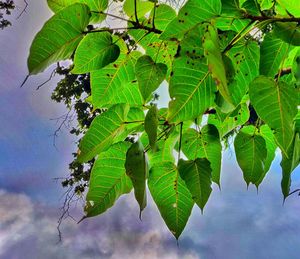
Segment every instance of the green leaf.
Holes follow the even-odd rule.
[[[82,4],[75,4],[70,6],[69,6],[56,14],[45,23],[42,29],[38,32],[33,41],[30,49],[30,53],[28,59],[28,68],[31,75],[44,71],[48,66],[58,61],[69,59],[84,35],[83,33],[89,22],[90,16],[90,11],[88,7]]]
[[[126,15],[131,19],[135,19],[135,12],[136,11],[137,15],[138,19],[142,17],[152,9],[154,5],[153,3],[149,1],[139,0],[136,1],[137,5],[137,10],[136,10],[135,9],[134,2],[133,0],[126,0],[124,4],[123,9]]]
[[[289,195],[291,182],[291,175],[295,168],[299,165],[300,161],[300,113],[298,110],[298,113],[294,121],[294,136],[293,141],[288,150],[288,157],[284,154],[282,154],[282,159],[281,163],[282,171],[282,179],[281,184],[282,192],[284,196],[284,199]]]
[[[275,1],[278,2],[282,7],[283,8],[287,10],[288,12],[296,17],[300,17],[299,1],[297,0],[279,0]]]
[[[258,1],[260,5],[260,9],[263,11],[268,10],[272,8],[274,4],[274,1],[272,0],[258,0]]]
[[[247,104],[243,103],[239,106],[232,112],[224,115],[219,109],[216,109],[216,114],[210,114],[208,119],[208,123],[211,124],[215,125],[217,127],[221,137],[222,138],[227,134],[229,133],[237,127],[244,124],[248,121],[250,115],[249,110]]]
[[[109,110],[96,117],[91,124],[91,125],[85,135],[80,141],[79,148],[78,161],[82,163],[90,160],[98,154],[102,152],[107,150],[111,145],[116,137],[118,137],[124,130],[124,123],[129,110],[129,104],[117,104],[109,109]]]
[[[120,39],[117,43],[120,49],[120,55],[118,59],[114,62],[99,70],[91,72],[91,84],[93,105],[100,108],[119,103],[127,103],[131,105],[140,105],[144,103],[143,99],[139,90],[137,82],[136,83],[135,66],[136,60],[140,57],[141,53],[136,51],[132,51],[131,53],[127,54],[128,50],[126,45],[124,41]]]
[[[210,162],[212,171],[212,180],[220,186],[221,157],[222,147],[220,141],[219,133],[217,129],[214,125],[208,124],[203,127],[200,132],[199,132],[194,129],[190,128],[183,134],[182,139],[182,150],[188,159],[193,160],[197,158],[206,158]]]
[[[260,118],[265,121],[274,132],[275,136],[276,142],[283,152],[286,154],[289,146],[291,144],[293,137],[293,119],[297,113],[297,109],[298,95],[294,87],[284,82],[275,82],[272,78],[268,78],[264,76],[259,76],[250,84],[249,89],[250,100],[252,104]]]
[[[102,153],[100,157],[96,160],[93,166],[90,177],[89,190],[86,197],[86,204],[85,208],[86,216],[90,217],[98,215],[104,212],[109,208],[113,206],[115,202],[122,194],[128,193],[132,190],[132,185],[130,179],[126,174],[124,165],[125,161],[126,153],[130,145],[128,142],[120,142],[113,145],[106,151]]]
[[[145,55],[140,57],[137,61],[135,66],[135,70],[139,86],[140,91],[145,101],[150,97],[153,92],[157,89],[165,78],[167,71],[167,67],[165,64],[159,63],[155,63],[150,56]]]
[[[274,26],[274,35],[291,45],[300,46],[300,28],[298,24],[299,23],[290,22],[292,23],[280,22],[276,22]]]
[[[228,103],[232,104],[233,102],[227,83],[226,73],[219,44],[218,34],[215,28],[211,24],[207,24],[205,29],[205,33],[203,39],[204,55],[207,57],[209,70],[210,71],[220,93],[223,97]]]
[[[48,5],[52,11],[56,13],[68,6],[73,4],[76,3],[80,3],[85,4],[89,7],[91,11],[96,12],[100,12],[105,10],[108,6],[108,0],[47,0]],[[91,22],[98,23],[102,21],[106,16],[102,14],[92,13],[92,15]]]
[[[254,184],[260,180],[265,173],[265,162],[267,155],[266,142],[262,136],[255,135],[254,131],[252,135],[245,133],[241,130],[235,138],[234,144],[237,161],[239,165],[243,172],[245,182],[246,182],[248,186],[250,182]]]
[[[169,229],[175,237],[177,240],[185,227],[191,213],[192,208],[194,204],[192,197],[183,180],[179,176],[178,170],[174,164],[169,162],[163,162],[152,167],[150,171],[148,183],[149,189],[154,200],[159,210],[161,215]]]
[[[156,105],[152,105],[150,109],[149,109],[145,118],[145,124],[144,122],[145,131],[147,134],[149,139],[149,143],[153,151],[154,150],[156,149],[157,134],[158,126],[158,110]]]
[[[182,36],[194,27],[204,21],[208,20],[221,14],[221,0],[205,0],[207,1],[199,0],[188,0],[184,6],[180,9],[178,15],[174,20],[170,22],[165,30],[161,35],[160,38],[165,40],[170,39],[174,39],[172,38],[178,39],[182,38]]]
[[[196,158],[198,159],[186,161],[184,160],[179,160],[178,169],[181,177],[185,182],[187,187],[192,195],[192,197],[195,202],[200,208],[202,211],[202,213],[212,191],[211,185],[212,183],[211,176],[212,178],[212,170],[210,166],[210,162],[205,158]]]
[[[277,146],[275,142],[274,135],[272,131],[268,125],[264,125],[260,127],[258,134],[263,137],[266,143],[267,155],[264,165],[264,174],[262,174],[260,179],[256,182],[253,184],[255,184],[257,188],[263,180],[265,176],[269,170],[273,161],[275,157],[275,153]]]
[[[97,70],[104,67],[110,63],[114,62],[118,58],[120,54],[120,47],[114,44],[110,33],[108,32],[102,32],[100,33],[93,33],[86,35],[79,45],[75,53],[74,62],[75,66],[71,72],[74,74],[81,74]]]
[[[229,84],[229,90],[233,101],[235,105],[239,104],[243,99],[248,90],[249,85],[255,77],[256,78],[259,74],[260,50],[260,48],[257,42],[249,39],[250,40],[241,40],[228,52],[228,56],[229,56],[235,69],[234,79]]]
[[[175,18],[176,18],[176,12],[173,8],[168,5],[164,4],[161,4],[156,7],[154,19],[155,28],[164,31],[168,24]],[[149,23],[151,23],[152,24],[154,12],[154,7],[151,12],[150,17]]]
[[[241,16],[242,13],[240,8],[239,5],[239,0],[222,0],[222,15],[227,16],[233,16],[237,17]]]
[[[193,120],[201,115],[209,108],[214,105],[214,101],[216,88],[215,84],[209,74],[206,58],[204,56],[204,52],[203,48],[199,42],[199,35],[203,35],[203,27],[196,27],[195,29],[189,32],[179,46],[176,56],[174,60],[169,85],[169,92],[171,99],[169,106],[169,112],[167,118],[168,122],[178,122],[188,120]]]
[[[142,210],[146,207],[147,200],[146,195],[146,180],[148,176],[148,167],[142,143],[138,140],[137,142],[133,143],[126,153],[126,161],[125,163],[126,173],[131,180],[134,188],[135,197],[140,207],[140,219]]]
[[[260,8],[256,0],[247,0],[242,4],[242,8],[246,9],[246,12],[252,15],[256,16],[260,16]]]
[[[289,49],[289,45],[280,39],[279,39],[275,37],[273,31],[265,36],[261,46],[260,55],[261,53],[260,64],[260,73],[267,76],[271,77],[275,77],[279,71],[281,67],[281,65],[283,61],[287,55]]]

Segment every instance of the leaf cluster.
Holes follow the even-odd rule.
[[[300,66],[300,16],[297,1],[215,0],[189,0],[177,11],[169,5],[145,0],[128,0],[118,5],[120,16],[110,12],[108,0],[87,1],[83,0],[48,0],[49,7],[54,11],[53,17],[48,20],[33,41],[28,60],[29,75],[40,73],[50,65],[61,60],[72,59],[74,64],[66,73],[65,80],[71,80],[73,88],[68,90],[69,82],[63,83],[56,89],[53,98],[70,106],[75,95],[80,110],[85,109],[84,119],[90,114],[91,121],[82,121],[81,126],[87,129],[79,144],[75,166],[90,162],[89,189],[86,196],[85,218],[98,215],[110,208],[119,197],[133,190],[141,212],[147,206],[147,188],[166,224],[175,237],[179,238],[195,204],[203,211],[212,191],[212,183],[221,186],[222,151],[228,147],[227,142],[229,137],[233,138],[236,157],[247,185],[252,184],[258,188],[269,170],[277,148],[282,152],[282,191],[285,199],[290,193],[291,174],[299,164],[300,154],[299,70]],[[155,100],[155,93],[159,87],[167,87],[170,98],[168,103],[159,108]],[[108,17],[117,18],[124,27],[109,27],[101,21]]]

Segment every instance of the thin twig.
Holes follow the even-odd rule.
[[[25,6],[22,11],[17,17],[16,19],[19,19],[23,14],[24,13],[25,13],[28,6],[28,4],[26,0],[23,0],[25,4]]]

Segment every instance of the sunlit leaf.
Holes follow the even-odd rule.
[[[78,161],[81,162],[86,162],[90,160],[94,157],[101,152],[106,151],[110,146],[113,142],[115,138],[121,134],[124,131],[126,118],[129,110],[129,104],[117,104],[109,109],[109,110],[98,116],[94,119],[90,127],[80,142],[79,146]]]
[[[36,74],[45,70],[50,65],[58,61],[68,59],[70,58],[77,46],[84,36],[84,31],[89,22],[90,16],[90,11],[87,5],[80,4],[76,4],[69,6],[56,14],[45,23],[42,29],[38,32],[33,41],[30,49],[30,53],[28,59],[28,68],[30,74]]]
[[[138,0],[136,1],[137,5],[136,11],[135,8],[134,1],[132,0],[126,0],[124,4],[123,9],[126,14],[129,18],[134,19],[135,17],[135,11],[136,13],[138,18],[142,17],[152,9],[154,5],[152,2],[144,0]]]
[[[81,74],[94,71],[100,69],[113,62],[118,58],[120,53],[120,49],[118,45],[114,44],[110,32],[102,32],[100,33],[93,33],[86,35],[79,45],[75,53],[74,62],[75,65],[72,71],[73,74]]]

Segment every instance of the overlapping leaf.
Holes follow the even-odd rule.
[[[221,14],[221,0],[208,0],[204,1],[200,0],[188,0],[184,6],[180,9],[178,15],[174,20],[170,22],[165,30],[161,35],[160,39],[165,39],[182,38],[184,34],[190,30],[195,26],[206,20],[212,18]]]
[[[113,62],[118,58],[120,54],[120,50],[119,46],[114,43],[110,33],[108,32],[102,32],[100,33],[93,33],[86,35],[80,43],[75,53],[74,62],[74,67],[72,71],[73,74],[81,74],[98,70]]]
[[[56,14],[45,23],[42,29],[38,32],[33,41],[30,49],[30,53],[28,59],[28,68],[30,74],[36,74],[43,71],[50,65],[58,61],[68,59],[70,58],[77,46],[84,36],[83,33],[89,22],[90,16],[90,11],[87,5],[80,4],[76,4],[69,6]]]
[[[197,158],[206,158],[210,162],[210,166],[212,170],[212,181],[220,185],[221,156],[222,148],[220,140],[219,133],[217,129],[214,125],[208,124],[203,127],[200,132],[199,132],[194,129],[190,128],[183,134],[182,139],[182,150],[188,159],[193,160]]]
[[[125,128],[124,123],[129,110],[129,104],[117,104],[109,109],[109,110],[98,116],[94,119],[90,127],[80,142],[79,146],[78,161],[81,162],[86,162],[90,160],[94,157],[101,152],[106,151],[110,146],[113,142],[115,138],[123,132]]]
[[[174,59],[172,70],[169,86],[169,91],[171,99],[172,99],[169,104],[169,112],[167,120],[173,122],[178,122],[186,120],[193,120],[201,115],[210,107],[214,105],[214,101],[216,88],[215,84],[210,76],[207,65],[206,60],[199,35],[203,35],[203,27],[196,27],[194,30],[189,32],[178,48],[175,60]]]
[[[148,100],[151,95],[160,85],[165,78],[168,69],[166,65],[162,63],[155,63],[150,56],[145,55],[140,57],[137,61],[135,66],[135,70],[139,86],[140,91],[145,101]]]
[[[108,6],[108,0],[47,0],[48,5],[51,9],[52,11],[56,13],[68,6],[73,4],[76,3],[80,3],[85,4],[89,7],[91,11],[93,11],[92,15],[91,22],[96,22],[94,23],[101,22],[105,17],[105,15],[95,12],[100,12],[105,10]]]
[[[148,185],[152,196],[160,212],[160,213],[166,224],[174,236],[178,239],[184,228],[189,218],[194,203],[192,197],[183,180],[179,176],[178,170],[173,163],[167,162],[163,162],[155,165],[151,168],[149,176]]]
[[[287,151],[292,141],[293,137],[293,120],[297,112],[298,94],[296,90],[293,86],[281,81],[275,82],[272,78],[268,78],[264,76],[258,76],[250,85],[249,90],[250,100],[260,118],[265,121],[274,132],[276,141],[279,146],[283,152],[287,155]]]
[[[206,204],[212,191],[211,185],[212,183],[212,170],[210,166],[210,162],[205,158],[196,158],[198,159],[185,161],[186,160],[180,160],[178,165],[178,169],[180,173],[181,178],[185,181],[187,187],[192,195],[192,197],[195,202],[200,208],[203,212],[204,207]]]
[[[141,56],[140,52],[134,51],[128,54],[127,55],[128,50],[126,45],[124,41],[120,39],[117,43],[120,49],[120,55],[118,59],[114,62],[99,70],[92,72],[91,75],[92,102],[95,107],[103,107],[119,103],[128,103],[131,105],[139,105],[144,102],[138,87],[137,80],[136,82],[135,66],[136,60]]]
[[[144,126],[146,134],[147,133],[149,141],[150,147],[151,145],[152,150],[155,150],[156,148],[157,135],[158,125],[158,110],[156,105],[153,105],[148,111],[146,116]]]
[[[104,212],[109,208],[113,206],[114,202],[123,194],[128,193],[132,189],[132,185],[131,181],[125,172],[125,166],[124,168],[126,153],[131,144],[127,142],[120,142],[111,146],[107,151],[103,152],[99,158],[95,162],[91,172],[90,179],[89,190],[86,197],[86,204],[85,208],[86,216],[90,217],[98,215]]]
[[[245,133],[242,129],[237,135],[235,139],[234,144],[237,161],[243,172],[244,178],[248,186],[250,182],[254,184],[260,180],[265,173],[265,161],[267,156],[267,152],[266,143],[263,137],[255,134],[255,131],[251,134]]]
[[[138,141],[132,144],[128,150],[126,154],[126,159],[125,163],[126,173],[131,180],[134,190],[135,197],[140,207],[140,219],[142,210],[146,207],[147,202],[146,193],[146,180],[148,177],[148,167],[144,150],[142,143],[138,139]]]

